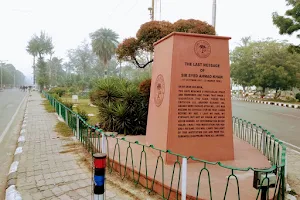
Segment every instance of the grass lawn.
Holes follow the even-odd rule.
[[[98,117],[98,109],[97,107],[93,107],[89,106],[90,102],[90,100],[88,99],[80,99],[79,98],[78,103],[74,103],[78,106],[72,108],[76,113],[77,109],[75,108],[78,108],[82,110],[86,111],[87,114],[93,114],[96,116],[89,116],[89,118],[88,122],[90,125],[94,125],[99,122]],[[62,100],[65,101],[72,102],[72,98],[70,97],[62,97]]]

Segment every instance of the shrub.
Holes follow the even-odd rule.
[[[295,97],[299,102],[300,100],[300,93],[297,93],[295,96]]]
[[[62,97],[66,92],[68,90],[62,87],[56,87],[51,89],[50,89],[49,93],[52,94],[56,94],[60,97]]]
[[[141,85],[145,85],[145,87],[149,85],[149,79],[147,85],[147,81],[143,80],[143,84],[140,82],[117,79],[113,78],[110,78],[105,81],[98,81],[97,89],[92,92],[91,97],[94,101],[96,100],[99,110],[100,127],[107,131],[112,131],[120,133],[129,134],[146,134],[146,129],[148,106],[149,98],[145,98],[146,92],[148,89],[143,89],[144,94],[141,93]]]
[[[143,81],[142,81],[139,86],[139,91],[142,95],[148,97],[149,99],[150,95],[151,83],[151,79],[147,79]]]
[[[72,102],[66,101],[62,103],[68,108],[72,110],[74,104]]]
[[[85,110],[81,110],[78,106],[77,108],[77,112],[80,117],[85,121],[88,121],[89,118],[88,115]]]

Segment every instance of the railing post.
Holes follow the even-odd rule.
[[[101,142],[101,149],[102,153],[106,153],[106,148],[105,145],[106,147],[105,143],[106,137],[103,131],[101,134],[102,135]]]
[[[77,114],[76,116],[76,134],[78,138],[79,136],[79,118]]]
[[[181,189],[181,200],[186,200],[187,188],[187,159],[188,158],[184,157],[182,159],[182,167],[181,171],[182,173],[181,178],[182,176]]]
[[[68,119],[68,109],[65,108],[65,121],[67,126],[69,126]]]
[[[285,170],[284,168],[285,172],[284,176],[287,180],[287,176],[288,172],[287,174],[288,170],[288,165],[287,154],[285,154]]]
[[[61,103],[59,103],[59,116],[62,117],[61,108]]]

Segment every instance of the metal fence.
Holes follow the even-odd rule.
[[[256,194],[256,199],[284,199],[285,181],[286,147],[273,135],[261,127],[241,119],[233,117],[233,134],[256,148],[270,161],[271,167],[266,169],[259,169],[250,167],[246,168],[240,168],[226,165],[220,162],[211,162],[193,157],[193,156],[177,154],[168,150],[164,150],[156,148],[152,145],[148,145],[142,144],[138,141],[133,141],[110,134],[106,133],[102,130],[90,125],[77,114],[49,94],[43,91],[44,95],[55,109],[58,115],[62,117],[67,125],[72,129],[75,136],[91,154],[98,152],[107,153],[108,170],[111,174],[113,170],[118,172],[121,179],[128,178],[132,180],[135,184],[140,184],[148,189],[149,193],[155,192],[161,195],[163,199],[203,199],[203,185],[207,188],[205,199],[215,199],[216,194],[222,193],[222,199],[231,199],[228,195],[230,180],[235,181],[235,199],[242,199],[241,189],[253,190],[253,188],[242,188],[246,186],[240,186],[239,173],[251,171],[264,174],[264,178],[256,184],[260,186],[255,190]],[[212,167],[217,167],[221,170],[228,170],[228,176],[223,188],[214,188],[211,179],[213,175]],[[190,176],[195,176],[195,173],[191,174],[188,170],[188,159],[200,165],[197,171],[197,178],[193,188],[189,186]],[[176,161],[171,165],[166,165],[165,160],[165,155],[174,157]],[[149,164],[149,153],[156,155],[156,162]],[[271,174],[276,176],[276,182],[271,186],[270,179]]]

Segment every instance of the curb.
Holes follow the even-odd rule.
[[[9,170],[9,172],[7,176],[7,184],[6,191],[5,200],[22,200],[21,194],[18,192],[16,188],[17,174],[18,167],[21,155],[23,151],[23,147],[25,140],[25,136],[28,116],[28,110],[27,112],[28,105],[26,101],[25,113],[23,117],[23,120],[21,128],[20,135],[18,139],[18,144],[14,154],[14,158]]]
[[[284,107],[291,108],[300,109],[300,103],[299,105],[295,104],[283,103],[278,102],[274,102],[266,101],[256,100],[241,98],[231,97],[232,100],[237,100],[250,102],[257,103],[272,105]]]

